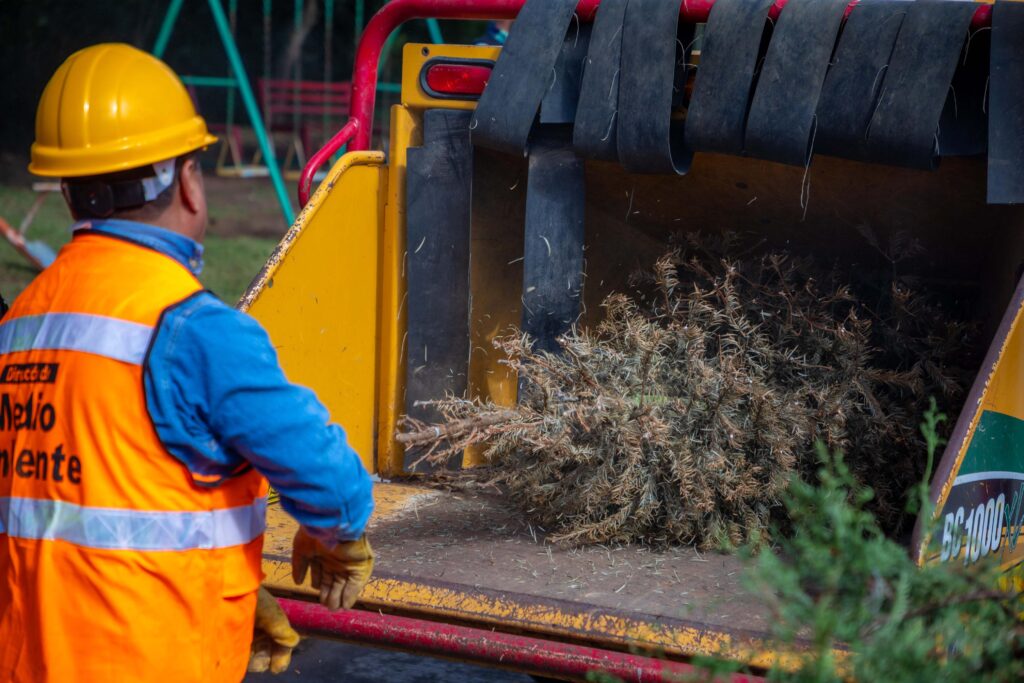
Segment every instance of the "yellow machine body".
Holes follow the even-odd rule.
[[[985,204],[985,160],[949,158],[933,173],[820,157],[810,171],[751,159],[698,154],[686,178],[630,175],[615,164],[587,163],[585,324],[600,318],[602,298],[624,286],[627,275],[654,262],[674,233],[703,230],[758,231],[770,239],[855,264],[873,249],[859,236],[866,227],[884,239],[904,230],[920,241],[928,257],[925,278],[978,293],[978,317],[992,345],[934,486],[941,530],[945,502],[987,412],[1009,417],[1011,430],[1024,425],[1021,316],[1022,294],[1016,290],[1024,247],[1024,210]],[[406,169],[408,149],[421,145],[423,112],[431,108],[473,108],[474,102],[433,98],[421,86],[420,71],[430,58],[495,60],[498,48],[409,44],[404,51],[402,100],[391,112],[387,162],[382,152],[353,152],[338,160],[240,304],[267,327],[289,378],[313,388],[344,428],[369,469],[386,479],[403,476],[403,454],[394,434],[404,408],[406,335]],[[367,608],[622,649],[636,647],[677,657],[719,653],[761,666],[778,658],[763,645],[768,622],[739,597],[736,558],[712,558],[709,576],[648,576],[647,594],[627,599],[640,574],[617,574],[617,555],[608,553],[607,580],[592,577],[577,591],[566,576],[578,566],[568,553],[522,539],[504,544],[519,554],[503,556],[501,536],[481,538],[503,524],[499,503],[394,480],[377,486],[378,511],[370,529],[380,550],[381,571],[364,593]],[[469,394],[508,405],[515,400],[516,384],[489,342],[520,322],[522,285],[524,160],[477,149],[474,185],[488,188],[474,204],[471,233]],[[293,584],[285,561],[295,524],[278,508],[271,509],[265,568],[270,582],[281,592],[310,592]],[[655,613],[662,593],[677,595],[707,582],[708,602],[671,614]],[[1021,561],[1024,545],[1010,539],[1024,520],[1009,520],[999,549],[1008,567]],[[680,567],[693,567],[692,550],[663,556]],[[525,562],[521,582],[513,569],[495,586],[495,571]],[[536,589],[525,576],[551,576],[548,589]],[[581,554],[584,563],[605,562],[603,551]],[[640,566],[661,566],[640,550]],[[468,453],[464,465],[479,464],[480,453]],[[923,540],[918,555],[939,558],[928,547]]]

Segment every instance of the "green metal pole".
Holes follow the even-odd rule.
[[[265,159],[275,192],[283,215],[288,225],[294,223],[294,211],[279,168],[273,148],[266,131],[242,61],[236,45],[231,35],[227,19],[219,0],[208,0],[215,23],[229,60],[247,113]]]
[[[232,77],[213,77],[193,75],[184,75],[179,78],[184,84],[199,87],[216,87],[233,88],[237,86],[237,81]]]
[[[170,4],[164,18],[155,44],[153,49],[153,53],[157,58],[162,58],[167,46],[178,16],[180,12],[184,0],[171,0]]]
[[[441,31],[439,23],[437,19],[431,18],[426,20],[431,42],[435,44],[443,44],[444,42],[443,35]]]

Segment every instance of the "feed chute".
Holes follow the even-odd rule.
[[[539,347],[558,351],[557,337],[574,325],[589,327],[601,320],[604,297],[628,288],[632,272],[651,266],[679,234],[742,232],[767,245],[868,272],[896,254],[878,252],[908,235],[921,251],[907,266],[914,281],[972,319],[982,340],[976,375],[964,405],[942,406],[957,423],[932,481],[935,526],[922,526],[909,544],[919,561],[972,562],[995,555],[1009,568],[1024,559],[1024,393],[1019,364],[1024,250],[1024,118],[1024,6],[1013,2],[755,0],[392,0],[369,24],[357,57],[352,119],[307,167],[299,198],[306,201],[315,169],[346,143],[349,150],[324,181],[246,302],[271,331],[286,369],[330,398],[334,419],[357,415],[361,451],[383,477],[409,475],[420,457],[394,436],[401,415],[433,422],[432,401],[450,394],[515,406],[521,386],[491,342],[513,327],[530,332]],[[719,558],[707,577],[693,572],[687,549],[655,553],[658,562],[689,569],[674,579],[652,571],[612,580],[619,557],[552,549],[551,564],[520,571],[514,560],[538,553],[535,527],[520,529],[503,501],[482,493],[447,494],[424,488],[384,483],[378,524],[383,575],[368,588],[368,606],[406,615],[514,631],[616,649],[639,643],[677,658],[716,652],[763,664],[773,659],[759,647],[767,623],[756,604],[735,599],[731,559]],[[386,162],[370,150],[377,59],[391,29],[410,18],[512,18],[518,16],[506,46],[406,45],[401,103],[392,109]],[[701,586],[686,617],[657,594],[680,594]],[[481,453],[469,448],[446,467],[480,465]],[[287,576],[268,559],[268,574]],[[584,575],[581,589],[564,577]]]

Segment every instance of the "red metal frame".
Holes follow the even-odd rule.
[[[389,648],[488,666],[495,666],[542,675],[584,680],[589,671],[603,671],[627,682],[675,681],[687,680],[700,672],[692,665],[637,655],[508,634],[363,611],[348,610],[332,613],[318,604],[288,599],[280,599],[281,606],[296,629],[349,642]],[[734,683],[761,683],[763,678],[737,673],[728,679]]]
[[[490,19],[515,19],[526,0],[391,0],[378,11],[368,24],[361,38],[356,57],[353,81],[352,111],[350,120],[325,146],[312,156],[303,170],[298,189],[299,205],[304,206],[309,198],[315,173],[329,158],[347,143],[350,151],[366,150],[370,147],[379,61],[383,47],[391,33],[406,21],[421,18],[477,20]],[[680,12],[682,18],[692,23],[705,23],[715,0],[682,0]],[[578,0],[577,13],[582,21],[592,22],[601,0]],[[980,3],[972,22],[974,28],[990,26],[992,5]],[[774,20],[786,4],[787,0],[775,0],[769,14]],[[848,11],[860,0],[851,0]]]

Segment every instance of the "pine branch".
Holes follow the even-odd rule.
[[[426,425],[418,424],[415,431],[399,431],[395,436],[396,440],[407,448],[430,445],[440,441],[450,441],[462,438],[468,434],[492,426],[513,422],[518,417],[518,413],[511,411],[503,411],[475,415],[462,419],[434,425]]]

